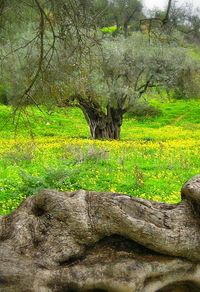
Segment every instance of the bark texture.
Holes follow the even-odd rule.
[[[88,110],[84,109],[85,116],[88,123],[90,129],[91,137],[94,139],[113,139],[117,140],[120,139],[120,134],[123,117],[123,113],[121,109],[119,109],[109,108],[109,111],[107,111],[107,114],[100,112],[95,112],[92,110]]]
[[[164,204],[131,197],[114,193],[99,193],[86,191],[70,192],[63,193],[50,190],[46,190],[33,197],[29,197],[19,208],[9,215],[0,217],[0,291],[14,291],[18,292],[39,291],[43,292],[50,291],[60,292],[71,291],[108,291],[141,292],[200,291],[200,176],[196,176],[184,185],[182,189],[182,202],[175,205]]]
[[[76,95],[75,98],[78,100],[79,106],[83,112],[87,122],[90,129],[91,137],[94,139],[116,139],[116,140],[120,139],[120,135],[121,127],[123,119],[123,114],[127,111],[123,109],[123,104],[125,100],[115,108],[108,105],[106,108],[105,113],[102,109],[102,106],[92,97],[88,95],[88,99],[84,98],[80,95]]]

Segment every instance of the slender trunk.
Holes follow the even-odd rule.
[[[128,21],[125,21],[124,24],[124,35],[126,39],[128,36]]]
[[[117,34],[118,36],[118,32],[120,31],[120,25],[119,20],[117,16],[115,16],[114,21],[115,19],[116,30],[111,34],[115,37]]]
[[[115,20],[116,26],[117,28],[117,32],[120,28],[120,25],[118,17],[116,15]]]

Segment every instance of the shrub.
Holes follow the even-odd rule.
[[[73,158],[76,164],[80,164],[86,162],[91,161],[93,162],[103,160],[101,161],[106,161],[109,157],[109,152],[105,149],[99,148],[93,145],[91,146],[86,147],[83,149],[79,148],[81,147],[69,146],[64,148],[63,158],[67,158],[70,156]]]
[[[161,110],[151,105],[147,102],[135,102],[134,105],[133,105],[129,108],[128,113],[130,116],[141,117],[153,117],[157,116],[161,114]]]
[[[112,34],[117,31],[117,26],[111,26],[109,27],[105,27],[101,28],[101,32],[103,32],[105,34]]]
[[[1,84],[0,87],[0,104],[7,105],[9,104],[9,92],[8,88],[4,85]]]
[[[62,189],[62,186],[69,183],[69,178],[74,175],[66,169],[62,168],[54,168],[48,167],[50,168],[45,168],[45,173],[41,174],[34,175],[22,170],[20,172],[20,176],[22,181],[22,185],[20,187],[20,192],[26,195],[33,195],[44,189],[49,188],[58,189]]]
[[[23,145],[17,144],[16,144],[14,148],[4,154],[4,161],[8,163],[15,164],[20,164],[24,162],[29,163],[34,159],[35,151],[35,147],[33,143],[28,143]]]
[[[197,69],[192,70],[190,69],[186,69],[181,71],[177,79],[177,83],[174,90],[173,95],[173,97],[177,99],[190,98],[200,97],[200,71]]]

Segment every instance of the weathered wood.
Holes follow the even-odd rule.
[[[131,197],[114,193],[99,193],[86,191],[70,192],[63,193],[50,190],[45,190],[36,196],[27,198],[23,204],[11,214],[0,218],[0,291],[62,291],[139,291],[145,292],[162,291],[200,291],[200,176],[196,176],[182,187],[182,202],[175,205],[164,204]]]

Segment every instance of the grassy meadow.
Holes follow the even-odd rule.
[[[194,100],[164,101],[152,101],[152,104],[160,109],[161,113],[155,117],[141,117],[137,118],[129,114],[125,117],[121,134],[121,141],[95,141],[90,139],[89,131],[82,112],[77,108],[58,109],[47,114],[35,108],[29,108],[23,118],[19,119],[17,133],[13,123],[12,108],[0,105],[0,214],[6,214],[16,208],[25,197],[32,195],[45,188],[52,188],[64,191],[82,189],[88,190],[117,192],[154,200],[172,203],[180,202],[180,188],[187,179],[200,172],[200,100]]]

